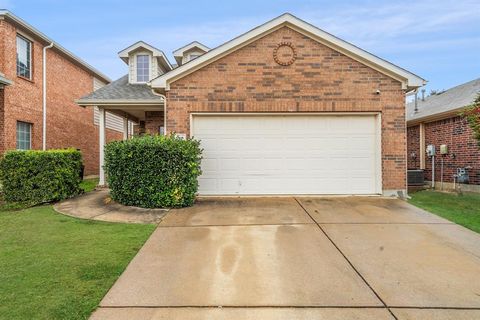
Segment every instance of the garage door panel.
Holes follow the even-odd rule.
[[[203,192],[208,194],[213,193],[214,193],[219,189],[217,183],[218,183],[218,179],[212,178],[208,178],[200,177],[198,180],[199,186],[199,190],[203,190]]]
[[[376,143],[374,135],[368,135],[366,136],[361,136],[353,137],[349,140],[348,145],[350,149],[355,150],[375,150],[375,143]]]
[[[236,173],[238,170],[239,166],[241,166],[241,159],[235,158],[231,158],[219,157],[219,165],[218,170],[223,172],[230,171]]]
[[[204,172],[208,172],[217,171],[218,169],[218,159],[216,158],[203,158],[202,161],[201,167],[203,171]]]
[[[363,178],[352,178],[351,183],[351,189],[353,194],[363,194],[368,193],[371,189],[375,187],[375,184],[367,177]]]
[[[202,162],[203,173],[199,180],[199,193],[204,194],[376,194],[377,177],[376,160],[378,158],[375,116],[341,116],[321,115],[315,116],[281,115],[237,116],[193,116],[192,135],[201,140],[201,145],[204,150],[204,158]]]

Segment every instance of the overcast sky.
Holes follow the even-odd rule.
[[[115,80],[127,72],[126,66],[117,56],[118,51],[139,40],[143,40],[164,51],[173,63],[172,51],[194,40],[198,41],[210,47],[214,47],[285,12],[289,12],[343,39],[421,76],[429,81],[428,89],[444,89],[480,77],[480,0],[386,1],[304,1],[300,0],[180,1],[111,1],[9,0],[0,0],[0,8],[8,9]]]

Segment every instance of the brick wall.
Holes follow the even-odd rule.
[[[428,123],[425,124],[425,145],[434,144],[437,149],[437,156],[435,160],[435,169],[436,181],[440,181],[441,177],[441,164],[442,158],[444,165],[444,175],[443,180],[446,182],[453,182],[453,177],[458,167],[463,167],[470,166],[473,168],[469,170],[471,184],[480,184],[480,150],[475,139],[474,140],[472,131],[464,119],[457,117],[446,119]],[[430,158],[426,157],[425,179],[431,180],[432,166],[432,162]],[[439,155],[441,143],[448,145],[448,155]]]
[[[405,97],[400,82],[390,78],[287,27],[284,27],[172,83],[167,95],[167,130],[189,134],[189,113],[194,112],[369,112],[382,112],[382,148],[383,190],[391,190],[406,189],[406,152]],[[280,66],[274,61],[273,51],[278,44],[285,41],[290,42],[297,48],[297,60],[291,66]],[[376,94],[377,89],[381,90],[381,95]]]
[[[145,116],[146,117],[145,122],[145,133],[150,134],[159,134],[159,127],[164,126],[164,122],[163,111],[146,111]]]
[[[54,49],[48,49],[47,54],[47,148],[59,148],[74,147],[82,151],[86,168],[86,174],[98,174],[98,127],[93,124],[93,109],[80,107],[73,101],[93,91],[93,75],[83,68],[73,63]],[[16,148],[16,121],[23,121],[32,123],[32,149],[42,149],[42,49],[46,44],[30,35],[24,30],[19,30],[33,39],[32,54],[32,62],[33,72],[31,81],[16,76],[16,35],[18,31],[15,26],[4,20],[0,22],[0,52],[0,71],[4,73],[8,79],[14,80],[14,84],[5,88],[4,125],[1,130],[4,141],[4,147],[3,151]],[[110,130],[107,134],[107,139],[122,139],[122,133]]]
[[[420,149],[420,125],[412,126],[407,128],[407,169],[420,169],[420,156],[421,158]],[[412,157],[412,154],[415,154],[415,157]]]

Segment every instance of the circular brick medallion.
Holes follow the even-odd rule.
[[[273,56],[276,63],[283,66],[288,66],[292,64],[293,64],[296,59],[297,55],[296,50],[292,43],[288,42],[283,42],[279,44],[278,44],[276,48],[274,49]]]

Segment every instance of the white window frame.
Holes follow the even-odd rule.
[[[16,149],[19,150],[31,150],[32,148],[32,123],[27,122],[23,121],[17,121],[16,124]],[[20,142],[18,138],[19,132],[19,124],[26,125],[27,125],[29,131],[28,132],[29,139],[28,142],[28,149],[22,148],[19,147],[19,142]],[[22,133],[27,133],[27,131],[22,131]],[[22,144],[23,143],[26,141],[22,140]]]
[[[16,39],[16,72],[17,76],[23,78],[31,80],[33,75],[33,63],[32,58],[33,42],[28,38],[18,33],[17,32]],[[29,73],[28,77],[25,76],[20,74],[18,70],[18,49],[19,51],[18,42],[17,44],[19,38],[20,39],[24,41],[28,44],[29,51],[28,49],[28,57],[27,57],[29,65],[28,64],[28,69]]]
[[[135,79],[137,83],[145,83],[149,81],[150,79],[150,72],[151,66],[150,55],[145,53],[140,53],[135,56],[135,71],[136,79]],[[147,57],[147,64],[148,62],[147,68],[143,67],[142,70],[147,70],[147,79],[145,80],[139,80],[139,66],[138,61],[139,57]]]

